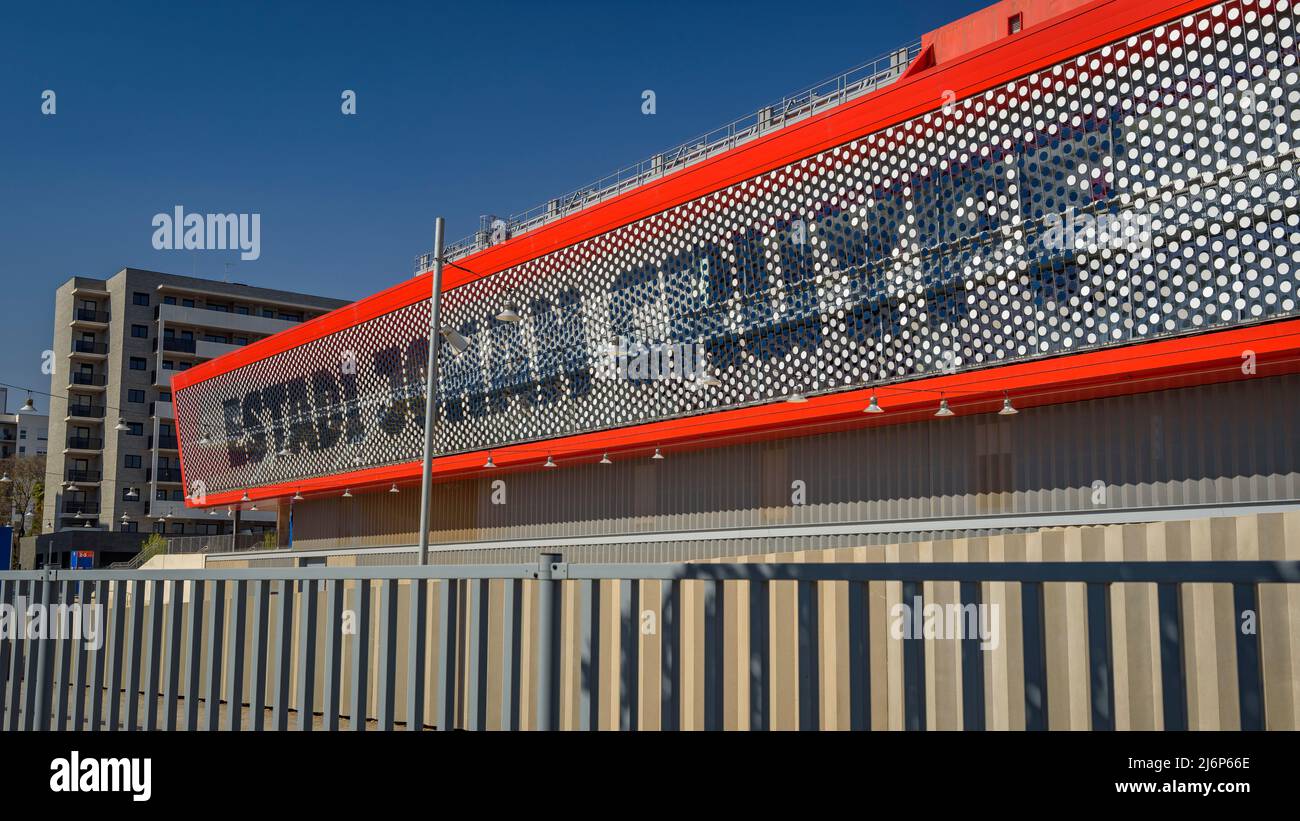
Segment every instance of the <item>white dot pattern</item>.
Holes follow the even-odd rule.
[[[1218,5],[1107,46],[934,111],[453,290],[444,296],[442,317],[471,343],[462,355],[442,346],[439,452],[462,452],[770,402],[792,393],[821,393],[1296,314],[1300,245],[1296,176],[1300,113],[1295,4],[1289,0],[1239,0]],[[421,302],[175,392],[188,476],[216,492],[414,460],[421,453],[428,303]],[[689,380],[595,379],[599,352],[616,337],[649,343],[682,342],[701,344],[718,385],[703,387]],[[501,322],[494,317],[505,301],[517,302],[523,322]],[[221,408],[257,389],[261,398],[230,413]],[[356,353],[356,375],[340,373],[340,356]],[[206,424],[219,444],[196,445]]]

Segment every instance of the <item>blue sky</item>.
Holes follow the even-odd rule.
[[[224,1],[220,3],[8,3],[0,11],[0,382],[50,391],[40,354],[51,345],[53,290],[72,275],[105,277],[127,266],[221,279],[228,268],[234,282],[358,299],[410,275],[412,257],[431,248],[433,217],[446,216],[449,241],[473,232],[480,214],[519,212],[876,56],[988,3],[977,0],[835,4],[686,2],[306,3]],[[191,211],[261,214],[261,257],[243,262],[236,251],[154,251],[152,217],[179,204]],[[357,93],[356,116],[339,111],[345,88]],[[42,91],[56,92],[57,114],[41,114]],[[657,113],[641,114],[642,91],[655,90]],[[24,395],[11,389],[11,411]]]

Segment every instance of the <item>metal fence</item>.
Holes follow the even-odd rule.
[[[1260,637],[1283,629],[1282,656],[1286,656],[1287,607],[1260,610],[1263,593],[1281,584],[1288,597],[1300,578],[1298,561],[825,563],[571,564],[551,555],[534,565],[142,571],[25,571],[0,573],[0,606],[8,610],[10,631],[0,643],[0,709],[4,729],[217,729],[570,728],[673,729],[875,727],[872,689],[885,680],[871,672],[876,659],[895,650],[903,729],[926,729],[945,689],[958,694],[962,729],[986,729],[991,688],[1023,694],[1023,728],[1046,729],[1056,681],[1087,689],[1091,729],[1116,729],[1116,645],[1127,631],[1144,629],[1134,618],[1142,603],[1117,622],[1111,607],[1152,591],[1157,636],[1152,678],[1127,685],[1158,689],[1163,729],[1187,729],[1190,671],[1186,590],[1199,585],[1228,585],[1233,640],[1211,658],[1215,675],[1235,680],[1237,726],[1247,730],[1279,725],[1268,720],[1263,671],[1282,669],[1284,701],[1295,697],[1289,657],[1272,657]],[[882,583],[904,602],[978,606],[1008,590],[1018,618],[1006,621],[1006,638],[1019,682],[998,682],[979,636],[901,638],[874,601]],[[1086,665],[1054,664],[1049,588],[1080,584],[1086,603]],[[36,605],[47,613],[45,637],[17,638],[14,613]],[[97,630],[74,631],[99,605],[106,609]],[[828,696],[843,707],[838,723],[827,721]],[[939,671],[945,640],[958,664]],[[779,700],[789,700],[790,721],[781,720]],[[1236,620],[1249,614],[1254,629],[1237,629]],[[841,677],[843,686],[828,695],[827,680]]]
[[[264,549],[270,536],[270,544],[276,544],[276,535],[273,530],[265,533],[255,534],[227,534],[171,537],[167,539],[167,554],[205,554],[228,553]]]
[[[1115,729],[1115,651],[1126,635],[1112,620],[1112,602],[1154,584],[1159,634],[1153,668],[1164,730],[1188,728],[1188,661],[1184,589],[1199,585],[1230,585],[1232,619],[1249,613],[1256,630],[1235,629],[1231,652],[1218,652],[1213,676],[1235,678],[1237,726],[1262,730],[1267,717],[1260,634],[1279,629],[1257,607],[1265,587],[1300,583],[1300,561],[998,562],[907,562],[903,564],[744,564],[570,565],[552,555],[537,565],[433,566],[429,568],[310,568],[120,572],[81,570],[0,573],[0,606],[9,610],[9,632],[0,643],[0,695],[4,729],[378,729],[442,727],[473,729],[720,729],[736,725],[751,729],[889,726],[873,708],[872,688],[901,673],[901,730],[934,726],[927,714],[943,697],[937,637],[899,638],[874,604],[876,585],[898,585],[892,598],[927,605],[945,599],[941,585],[954,585],[957,608],[979,607],[999,584],[1018,587],[1017,618],[1005,623],[1021,680],[1005,691],[1023,695],[1023,729],[1048,729],[1050,654],[1060,635],[1048,627],[1047,588],[1074,583],[1086,591],[1086,665],[1076,665],[1068,687],[1087,687],[1091,729]],[[961,727],[985,730],[990,679],[979,634],[953,640]],[[32,604],[47,613],[44,638],[14,635]],[[891,642],[898,647],[892,674],[871,670]],[[840,721],[827,721],[828,697],[844,706]],[[98,631],[89,629],[96,604],[103,609]],[[790,721],[781,721],[779,701],[789,701]],[[845,685],[828,696],[828,678]],[[1126,630],[1141,630],[1130,611]]]

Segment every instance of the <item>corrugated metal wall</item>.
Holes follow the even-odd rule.
[[[1300,427],[1295,412],[1300,376],[1290,375],[1035,408],[1010,417],[985,414],[669,454],[662,463],[643,458],[602,466],[591,463],[523,473],[486,473],[480,478],[439,484],[434,487],[434,544],[562,537],[601,537],[785,525],[840,524],[987,515],[1036,514],[1300,499]],[[295,506],[294,548],[305,549],[411,544],[417,541],[418,491],[409,488],[399,494],[380,492],[306,501]],[[640,546],[619,545],[624,554],[649,561],[714,557],[792,548],[782,540],[719,540],[658,542],[650,535]],[[799,538],[799,550],[925,539],[923,534]],[[806,484],[806,505],[791,503],[796,479]],[[565,550],[570,561],[604,560],[579,550]],[[503,483],[504,504],[493,504],[494,482]],[[1104,500],[1095,502],[1096,482],[1105,488]]]

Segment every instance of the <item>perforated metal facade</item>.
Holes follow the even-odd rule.
[[[1297,66],[1296,8],[1287,0],[1223,3],[969,98],[937,101],[935,111],[447,292],[442,317],[471,343],[459,356],[443,346],[439,452],[456,453],[777,401],[793,392],[822,393],[1295,315],[1300,236],[1295,154],[1300,138],[1300,70]],[[419,459],[429,305],[421,302],[181,389],[175,395],[188,479],[212,493]],[[672,367],[606,378],[607,352],[617,339],[633,350],[670,344],[701,352],[701,369]],[[518,303],[522,322],[501,322],[494,317],[506,301]]]

